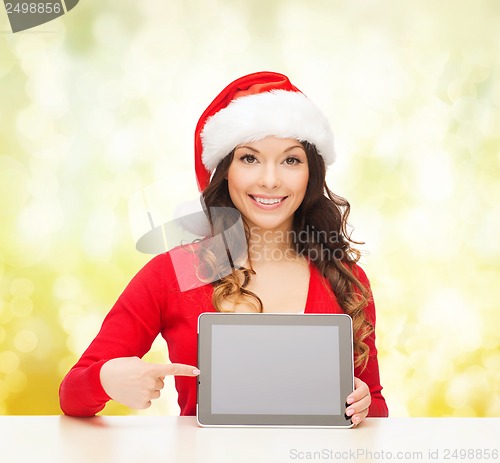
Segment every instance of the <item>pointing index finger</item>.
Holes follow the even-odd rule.
[[[153,367],[155,372],[160,376],[198,376],[200,372],[195,366],[177,363],[173,363],[171,364],[154,364]]]

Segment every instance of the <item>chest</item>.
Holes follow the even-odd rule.
[[[304,261],[298,262],[279,262],[263,265],[255,265],[254,269],[256,273],[252,277],[246,289],[250,290],[259,297],[262,302],[264,313],[299,313],[304,312],[308,297],[310,282],[310,272],[308,263]]]
[[[262,270],[254,276],[248,288],[256,293],[262,300],[264,307],[264,312],[298,313],[304,311],[308,313],[343,313],[331,289],[315,267],[311,265],[301,269],[295,269],[296,273],[291,274],[280,272],[279,268],[272,269],[268,272]],[[162,328],[162,333],[169,346],[169,355],[172,362],[186,363],[196,361],[197,335],[197,321],[200,313],[216,311],[212,304],[213,289],[211,285],[206,285],[190,291],[170,293],[167,298],[162,319],[168,321]],[[240,312],[250,311],[255,312],[252,308],[238,306],[235,311]],[[233,311],[235,307],[230,307],[228,311]]]

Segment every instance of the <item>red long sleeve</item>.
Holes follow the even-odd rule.
[[[372,322],[374,330],[370,336],[365,340],[370,350],[369,359],[366,367],[361,373],[360,368],[355,369],[355,375],[362,380],[369,386],[372,402],[369,411],[368,416],[373,417],[388,417],[388,408],[385,400],[381,393],[382,389],[380,378],[378,362],[377,350],[375,341],[376,337],[375,329],[376,323],[376,311],[372,293],[369,281],[364,271],[358,265],[357,270],[357,275],[362,284],[369,290],[370,296],[369,303],[365,310],[366,318]]]
[[[149,349],[159,333],[167,341],[169,357],[172,362],[197,365],[197,320],[200,313],[214,311],[211,300],[213,289],[211,285],[204,285],[181,293],[171,258],[168,253],[153,258],[130,282],[104,320],[100,331],[79,360],[62,381],[59,392],[61,408],[65,414],[76,416],[91,416],[102,410],[109,398],[100,384],[100,369],[107,360],[120,357],[142,357]],[[374,333],[367,341],[371,352],[367,367],[363,372],[355,371],[356,376],[368,384],[373,399],[368,416],[388,416],[387,407],[381,391]],[[332,293],[325,284],[318,270],[310,265],[311,275],[305,313],[343,313]],[[191,377],[175,377],[181,415],[194,415],[196,411],[196,379]],[[367,308],[367,316],[375,323],[375,307],[372,300]],[[360,280],[369,287],[367,276],[361,271]],[[183,273],[196,267],[188,263],[182,268]],[[185,259],[193,258],[191,253]],[[186,282],[186,274],[181,276]]]
[[[102,325],[101,330],[77,363],[70,371],[64,379],[60,387],[60,405],[65,414],[76,416],[91,416],[103,409],[106,403],[110,399],[101,386],[100,377],[100,369],[106,361],[113,358],[137,356],[142,357],[150,348],[152,343],[161,329],[161,314],[162,298],[164,291],[161,279],[162,273],[162,258],[158,257],[145,266],[130,282],[106,317]]]

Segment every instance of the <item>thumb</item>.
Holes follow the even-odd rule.
[[[171,375],[178,376],[198,376],[200,372],[195,366],[177,363],[172,363],[170,364],[152,364],[151,367],[154,372],[158,377],[163,376],[167,376]]]

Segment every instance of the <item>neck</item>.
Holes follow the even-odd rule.
[[[296,259],[296,255],[292,238],[293,234],[292,230],[288,228],[280,229],[265,229],[254,227],[250,227],[249,252],[249,256],[252,262],[287,260],[293,255]]]

